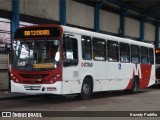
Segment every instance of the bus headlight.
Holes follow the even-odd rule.
[[[17,78],[16,80],[17,84],[19,81]]]
[[[56,81],[59,80],[60,75],[58,74],[50,78],[49,83],[52,84]]]
[[[53,79],[56,80],[61,76],[58,74],[54,76]]]
[[[52,80],[50,80],[50,83],[53,84],[55,82]]]
[[[13,77],[13,74],[11,74],[11,77]]]
[[[55,76],[52,78],[55,80],[58,78]]]
[[[11,80],[12,80],[17,83],[20,81],[12,74],[11,75]]]

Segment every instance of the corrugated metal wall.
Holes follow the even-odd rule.
[[[0,90],[9,89],[9,80],[8,71],[9,59],[9,55],[7,54],[0,54]]]
[[[7,69],[8,71],[8,67],[9,63],[8,64],[9,59],[9,55],[7,54],[0,54],[0,70],[2,70]]]

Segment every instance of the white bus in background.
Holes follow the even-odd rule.
[[[88,99],[92,93],[101,91],[122,90],[127,90],[133,93],[137,93],[139,88],[145,88],[150,86],[155,83],[155,63],[154,46],[150,44],[113,36],[84,30],[76,28],[63,26],[59,25],[35,25],[37,26],[24,27],[20,28],[15,32],[14,45],[13,44],[14,52],[14,58],[12,66],[11,75],[11,92],[18,92],[30,94],[57,94],[61,95],[72,94],[77,94],[83,99]]]

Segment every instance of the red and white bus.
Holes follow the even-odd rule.
[[[117,37],[94,32],[83,30],[76,28],[58,25],[37,25],[35,26],[23,27],[16,30],[14,38],[13,49],[13,62],[11,72],[11,91],[15,92],[31,94],[56,94],[60,95],[73,94],[77,94],[83,99],[88,99],[92,93],[101,91],[122,90],[129,90],[133,93],[137,92],[139,88],[145,88],[150,86],[155,83],[155,63],[154,46],[151,44],[136,41],[124,38]]]
[[[156,85],[160,85],[160,48],[156,48],[155,51],[156,65]]]

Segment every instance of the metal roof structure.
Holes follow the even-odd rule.
[[[138,19],[140,19],[140,17],[142,17],[146,19],[147,20],[154,22],[160,22],[160,0],[86,0],[88,1],[80,0],[74,0],[76,1],[93,6],[95,6],[96,1],[97,2],[101,2],[101,9],[107,10],[113,12],[119,13],[121,10],[122,12],[122,10],[127,12],[127,15],[134,17]]]
[[[127,10],[132,10],[139,13],[145,17],[148,18],[146,17],[151,17],[157,20],[160,20],[160,0],[103,0],[109,2],[124,8]]]

